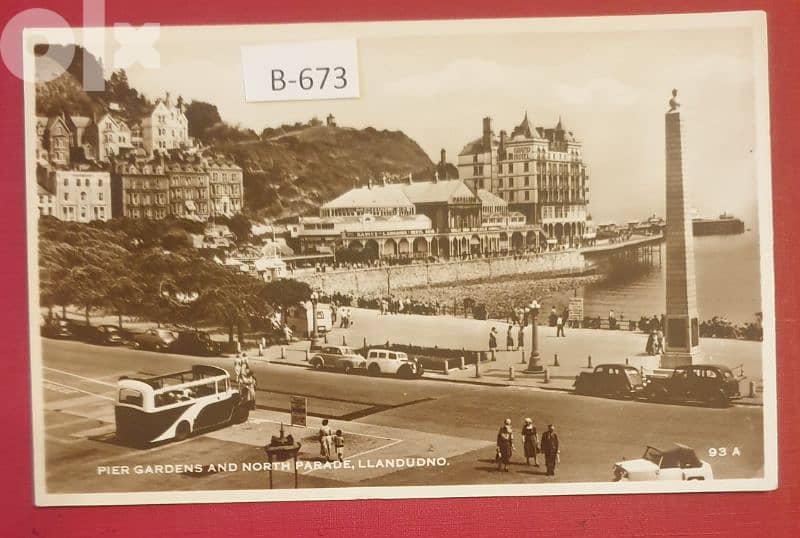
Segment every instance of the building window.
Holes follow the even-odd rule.
[[[80,200],[82,201],[86,201],[86,192],[81,192],[80,195]]]
[[[103,185],[103,181],[101,177],[99,180],[98,178],[98,187],[102,187]]]
[[[69,192],[64,192],[64,201],[68,201],[69,199]]]
[[[524,164],[524,171],[527,172],[529,171],[529,164],[530,163],[526,162]]]
[[[529,186],[530,181],[530,177],[529,176],[525,176],[524,180],[524,184],[526,187]]]
[[[478,166],[474,166],[473,175],[479,175],[479,168]]]
[[[512,177],[510,177],[508,181],[508,185],[511,189],[514,185],[514,178]]]
[[[85,219],[86,217],[86,208],[85,206],[81,206],[80,211],[80,215],[81,219]]]
[[[513,173],[513,163],[509,163],[508,166],[508,171],[509,173]]]
[[[101,191],[99,192],[98,193],[98,201],[103,201],[103,192]]]
[[[503,188],[503,179],[501,178],[499,178],[499,188]]]
[[[474,155],[473,156],[473,163],[477,163],[478,161],[478,155],[476,154]]]
[[[69,182],[68,178],[65,177],[63,180],[63,184],[66,188],[68,186],[68,182]]]
[[[530,193],[529,191],[525,191],[524,197],[526,201],[530,199]]]

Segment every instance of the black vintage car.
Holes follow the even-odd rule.
[[[728,407],[731,401],[741,398],[739,386],[740,379],[736,377],[728,367],[719,365],[688,365],[675,368],[672,372],[665,375],[652,375],[647,378],[648,383],[645,392],[647,398],[654,401],[696,402],[721,407]]]
[[[189,355],[206,356],[219,356],[222,352],[222,346],[220,343],[213,341],[207,333],[200,331],[181,331],[173,342],[169,345],[169,350],[174,353]]]
[[[43,337],[54,338],[73,338],[73,333],[71,324],[68,320],[60,319],[52,319],[45,322],[45,323],[41,328],[41,334]]]
[[[576,378],[574,384],[575,392],[579,394],[611,396],[620,398],[625,397],[632,397],[641,394],[645,386],[644,381],[639,371],[634,367],[621,364],[600,364],[591,372],[581,372]]]

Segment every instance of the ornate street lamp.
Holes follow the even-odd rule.
[[[529,358],[529,363],[525,372],[530,373],[540,373],[545,369],[539,364],[538,339],[538,330],[537,319],[540,307],[537,301],[533,300],[529,306],[531,315],[532,330],[531,339],[531,352]]]

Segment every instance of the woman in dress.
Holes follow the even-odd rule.
[[[508,472],[508,467],[513,450],[513,435],[511,423],[511,419],[506,419],[500,429],[497,436],[497,450],[498,470],[502,470]]]
[[[524,442],[524,451],[527,465],[530,465],[530,459],[533,458],[534,466],[538,466],[537,453],[538,455],[538,437],[537,430],[531,418],[525,418],[522,430],[522,434]]]

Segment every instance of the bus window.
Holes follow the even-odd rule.
[[[141,392],[131,389],[124,388],[119,390],[119,402],[126,404],[135,405],[141,407],[143,406],[143,398]]]
[[[216,382],[212,381],[213,382],[203,384],[198,386],[194,387],[195,395],[198,398],[206,396],[214,395],[216,392]]]

